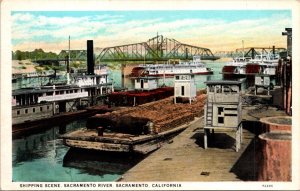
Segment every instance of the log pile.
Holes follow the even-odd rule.
[[[173,97],[166,98],[161,100],[145,104],[135,107],[130,108],[126,108],[109,113],[103,114],[99,114],[89,119],[87,123],[87,128],[95,128],[98,126],[103,126],[114,131],[123,132],[128,130],[130,134],[147,134],[147,128],[145,128],[150,120],[154,125],[154,132],[159,133],[171,129],[192,121],[195,117],[199,117],[203,115],[206,96],[203,92],[197,94],[196,100],[191,103],[193,104],[185,103],[180,103],[174,104]]]

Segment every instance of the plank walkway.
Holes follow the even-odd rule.
[[[208,149],[205,150],[203,146],[203,139],[204,135],[203,130],[203,118],[197,118],[195,122],[192,124],[184,131],[173,139],[170,143],[165,145],[161,148],[151,154],[142,161],[125,173],[119,181],[230,181],[255,180],[256,169],[255,160],[255,151],[254,134],[244,128],[243,135],[243,142],[239,151],[240,152],[235,152],[235,133],[232,131],[227,131],[221,130],[215,131],[215,136],[208,139]]]

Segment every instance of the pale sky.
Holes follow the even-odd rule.
[[[172,38],[187,44],[208,48],[213,52],[218,51],[228,51],[237,49],[242,47],[242,41],[244,41],[245,47],[270,47],[274,45],[277,47],[286,47],[286,37],[281,35],[285,28],[292,26],[291,11],[287,10],[230,10],[225,11],[219,10],[209,11],[211,10],[177,11],[151,11],[148,10],[144,11],[37,11],[12,11],[12,40],[13,50],[33,50],[37,48],[41,48],[46,51],[53,51],[58,53],[63,49],[68,49],[68,36],[71,35],[71,49],[86,49],[86,40],[94,40],[94,47],[98,47],[102,48],[112,46],[142,42],[144,42],[158,34],[168,38]]]

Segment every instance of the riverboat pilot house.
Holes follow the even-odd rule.
[[[241,81],[208,81],[204,83],[208,84],[207,85],[207,100],[205,110],[205,115],[204,138],[204,148],[207,149],[207,136],[210,132],[210,129],[214,134],[214,130],[228,129],[232,129],[236,134],[236,151],[239,150],[242,139],[242,130],[241,121],[242,117],[241,102]]]
[[[135,79],[135,90],[153,90],[158,88],[158,78],[152,77],[140,77]]]

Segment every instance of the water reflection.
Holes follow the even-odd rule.
[[[70,149],[63,145],[63,141],[59,137],[60,134],[78,129],[86,126],[86,120],[79,120],[68,124],[63,124],[36,134],[34,134],[13,140],[13,181],[36,182],[43,182],[54,181],[58,182],[87,181],[115,181],[123,174],[133,166],[143,159],[144,156],[126,153],[115,153],[105,152],[87,151],[76,149]]]
[[[39,133],[13,140],[13,165],[16,165],[21,162],[26,161],[30,161],[34,159],[38,159],[46,156],[48,152],[52,151],[50,150],[55,150],[57,142],[58,141],[61,145],[60,140],[57,140],[59,134],[62,134],[68,131],[71,131],[76,129],[80,127],[84,127],[85,125],[85,121],[79,120],[81,121],[76,121],[69,124],[63,124],[57,127],[52,128]]]
[[[79,169],[83,173],[87,173],[91,175],[96,175],[103,176],[107,174],[116,174],[121,175],[123,174],[143,159],[146,156],[132,153],[108,152],[102,152],[90,150],[76,149],[70,149],[65,156],[62,164],[66,167],[70,167]]]
[[[59,125],[59,134],[62,135],[60,134],[65,134],[66,132],[66,124],[63,124]]]

